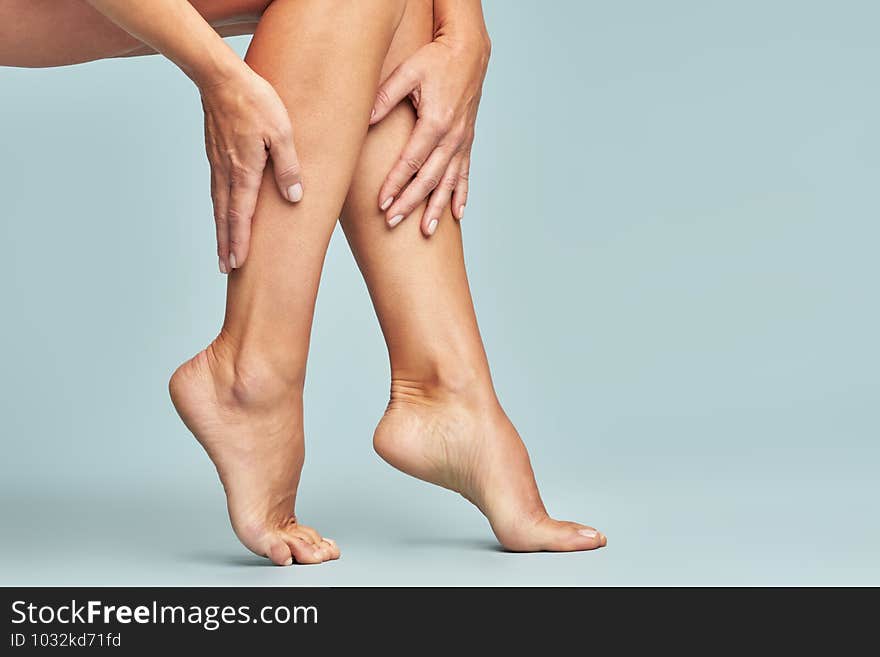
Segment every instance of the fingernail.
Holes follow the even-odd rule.
[[[375,117],[376,113],[376,109],[374,108],[372,108],[370,118],[371,120]]]
[[[219,269],[222,274],[226,274],[229,272],[228,271],[224,262],[222,258],[218,258]]]
[[[463,203],[459,208],[458,217],[459,219],[463,218],[463,217],[465,210],[465,206]]]
[[[582,529],[578,530],[578,534],[588,538],[595,538],[597,535],[597,531],[590,529]]]
[[[288,188],[288,197],[291,202],[299,202],[303,197],[303,188],[301,183],[296,183]]]
[[[433,219],[429,222],[427,230],[429,235],[433,235],[435,232],[438,224],[438,220],[437,219]]]
[[[404,217],[402,214],[399,214],[394,216],[388,221],[388,225],[393,228],[397,225],[402,221]]]
[[[283,566],[291,566],[293,562],[292,556],[291,558],[288,558],[288,560],[284,562]]]
[[[381,204],[380,209],[383,211],[387,210],[390,206],[393,201],[393,196],[392,196],[390,197],[389,197]]]
[[[230,253],[229,256],[229,263],[230,269],[236,269],[237,265],[236,258],[234,253]]]

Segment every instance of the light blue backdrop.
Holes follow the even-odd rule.
[[[200,109],[195,89],[169,62],[154,57],[37,71],[0,68],[0,316],[0,582],[46,584],[363,584],[658,584],[880,583],[878,283],[880,140],[880,6],[873,2],[493,2],[485,8],[495,48],[481,108],[465,234],[468,264],[478,311],[500,396],[528,442],[550,511],[603,528],[611,545],[596,555],[512,555],[494,551],[486,523],[463,500],[389,470],[371,451],[370,433],[386,402],[388,370],[384,346],[362,282],[340,234],[331,245],[317,310],[306,397],[308,456],[299,502],[300,516],[341,542],[344,559],[324,567],[263,568],[238,545],[226,522],[222,495],[210,464],[173,413],[164,388],[171,370],[214,336],[223,312],[224,282],[216,267]]]

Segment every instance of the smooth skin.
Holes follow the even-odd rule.
[[[410,136],[417,118],[412,106],[402,102],[374,127],[368,125],[378,86],[405,60],[431,41],[433,22],[431,0],[351,2],[340,0],[276,0],[263,14],[246,59],[250,67],[274,87],[296,126],[303,181],[310,193],[294,206],[280,194],[270,165],[263,175],[256,206],[248,262],[229,275],[226,316],[220,333],[210,346],[177,369],[170,382],[171,397],[180,415],[213,460],[226,491],[230,516],[236,534],[248,548],[280,565],[323,562],[340,556],[336,542],[299,523],[293,511],[304,455],[302,395],[313,310],[326,247],[338,216],[367,283],[387,342],[392,372],[391,401],[374,435],[374,447],[385,460],[406,473],[459,492],[485,513],[499,541],[511,551],[588,550],[606,545],[605,536],[589,526],[550,519],[542,503],[524,445],[497,402],[475,318],[464,266],[459,226],[446,209],[431,240],[419,232],[426,204],[416,207],[414,219],[391,231],[376,196]]]

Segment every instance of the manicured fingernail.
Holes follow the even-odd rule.
[[[380,205],[380,209],[383,211],[387,210],[390,206],[393,201],[393,196],[388,198]]]
[[[388,221],[388,225],[393,228],[397,225],[403,220],[404,216],[400,214],[394,216]]]
[[[303,188],[301,183],[296,183],[288,188],[288,199],[292,202],[299,202],[303,197]]]
[[[236,269],[237,265],[236,258],[234,253],[230,253],[229,256],[229,263],[230,269]]]
[[[433,219],[429,222],[427,230],[429,235],[433,235],[435,232],[438,224],[438,220],[437,219]]]
[[[465,206],[463,203],[459,208],[458,214],[458,218],[462,220],[465,210]]]
[[[597,535],[597,531],[590,529],[582,529],[578,530],[578,534],[588,538],[595,538]]]
[[[218,258],[219,269],[222,274],[227,274],[228,272],[226,265],[222,258]]]
[[[293,561],[292,557],[287,560],[286,560],[283,565],[286,566],[291,566],[293,562]]]

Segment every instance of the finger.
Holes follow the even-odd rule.
[[[399,159],[392,168],[381,188],[379,195],[380,209],[386,212],[404,187],[420,170],[439,142],[442,135],[441,131],[424,119],[418,119],[408,142],[404,148]]]
[[[452,198],[453,216],[460,221],[463,218],[468,195],[469,174],[470,162],[470,151],[462,157],[461,166],[459,171],[457,183]]]
[[[400,64],[380,86],[377,92],[370,120],[370,126],[380,121],[418,85],[418,77],[415,71],[405,64]]]
[[[301,169],[294,143],[292,129],[288,126],[270,143],[270,156],[272,160],[275,179],[279,190],[282,196],[292,203],[298,202],[302,199],[304,190],[302,184]]]
[[[259,176],[249,172],[241,172],[231,178],[228,212],[227,217],[229,236],[229,253],[228,262],[230,270],[242,267],[246,259],[249,247],[251,223],[256,204],[259,188]]]
[[[414,210],[440,183],[453,155],[448,148],[436,148],[406,188],[392,204],[386,212],[386,219],[390,227],[396,226],[404,218],[410,215]]]
[[[461,154],[457,154],[450,162],[439,184],[432,193],[421,221],[421,231],[428,238],[436,232],[440,219],[451,200],[453,192],[457,185],[458,175],[461,165]]]
[[[229,270],[228,262],[229,244],[229,238],[227,218],[227,212],[229,192],[229,185],[227,180],[216,172],[212,166],[211,179],[211,191],[217,243],[218,262],[221,273],[228,274]]]

